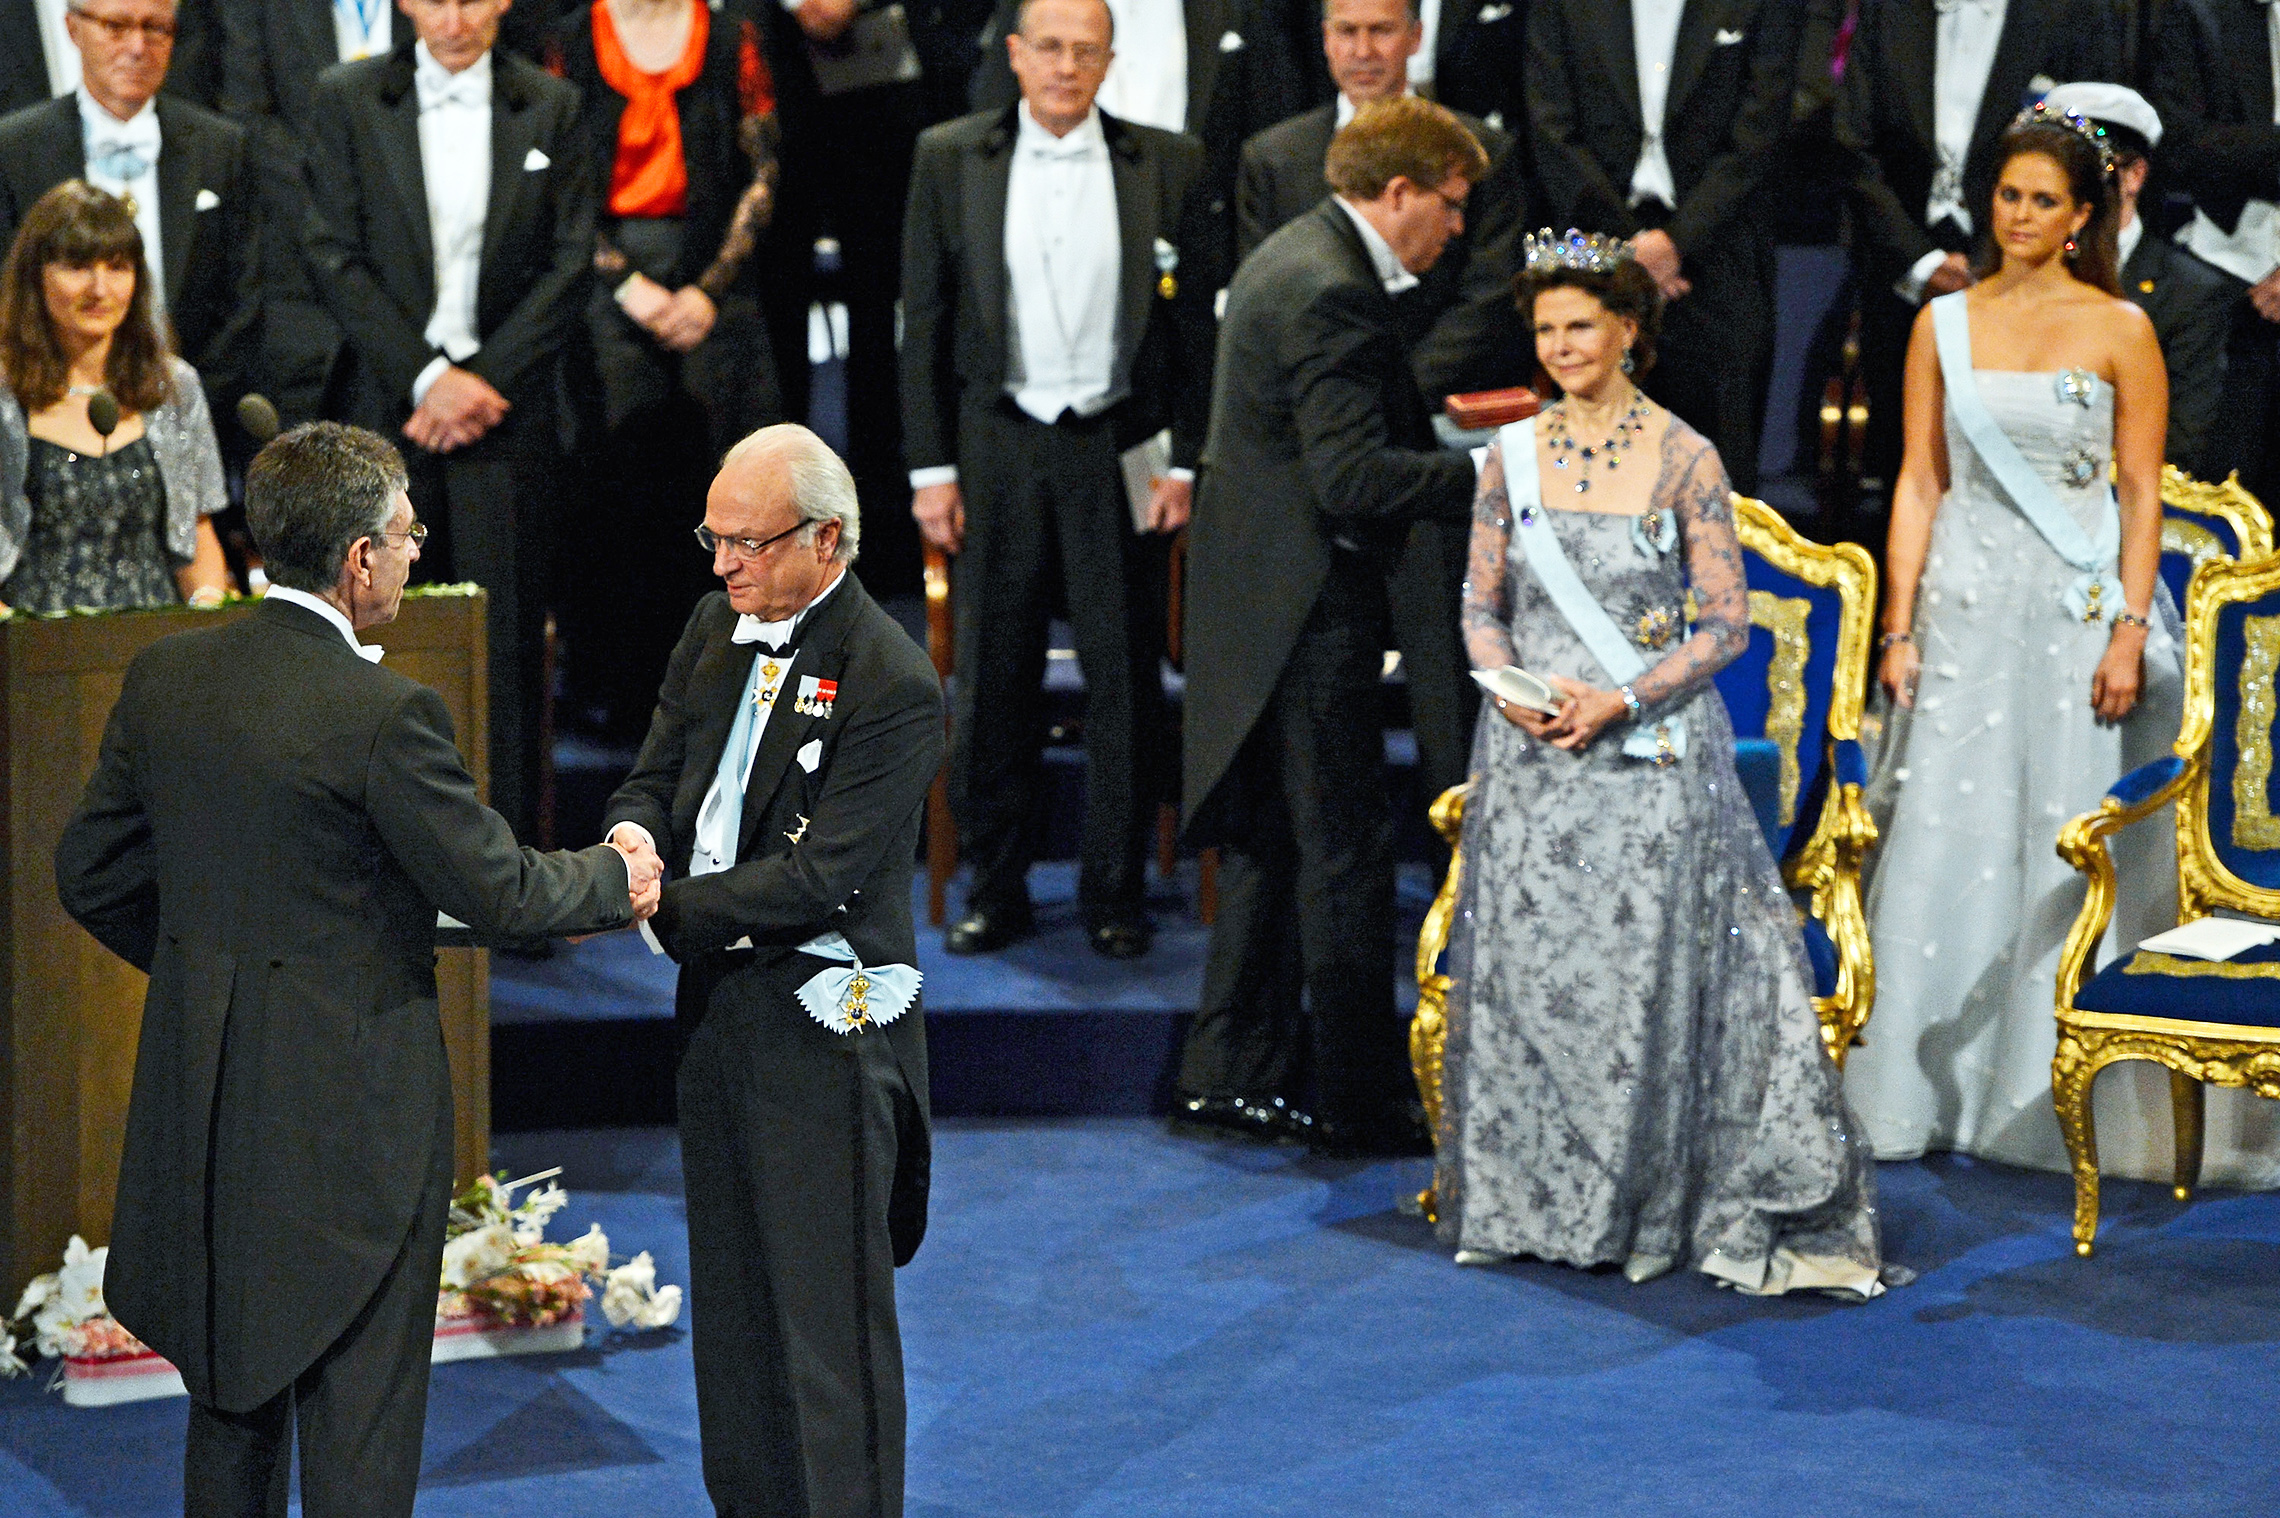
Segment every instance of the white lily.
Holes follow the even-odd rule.
[[[613,1327],[663,1328],[676,1322],[682,1301],[681,1287],[669,1285],[659,1290],[655,1285],[655,1263],[650,1253],[644,1250],[623,1266],[608,1272],[602,1299],[603,1313]]]
[[[462,1290],[506,1268],[517,1246],[512,1233],[506,1223],[491,1223],[448,1240],[444,1249],[441,1283],[445,1289]]]
[[[609,1241],[599,1224],[592,1224],[586,1234],[571,1242],[566,1246],[571,1258],[581,1273],[588,1275],[601,1275],[608,1269]]]

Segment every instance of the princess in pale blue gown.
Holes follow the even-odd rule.
[[[1989,227],[1996,250],[1977,285],[1933,300],[1917,321],[1907,360],[1906,453],[1892,505],[1880,681],[1894,703],[1875,788],[1891,799],[1866,898],[1878,990],[1873,1014],[1846,1067],[1846,1089],[1880,1158],[1953,1150],[2046,1170],[2068,1169],[2050,1095],[2057,955],[2083,899],[2083,879],[2055,854],[2057,832],[2128,770],[2168,752],[2180,728],[2181,688],[2174,608],[2157,595],[2160,469],[2168,386],[2150,322],[2117,294],[2111,155],[2085,121],[2030,111],[2007,133]],[[2097,1085],[2098,1144],[2107,1173],[2167,1177],[2170,1124],[2166,1076],[2153,1065],[2113,1066]],[[2176,924],[2171,832],[2148,822],[2117,841],[2122,893],[2106,953]],[[2212,1182],[2271,1181],[2280,1162],[2272,1118],[2221,1098],[2210,1102],[2206,1175]]]

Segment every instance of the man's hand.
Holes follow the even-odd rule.
[[[1926,298],[1942,295],[1966,288],[1973,282],[1968,260],[1960,253],[1951,253],[1930,273],[1925,282]]]
[[[1657,229],[1643,232],[1632,239],[1633,254],[1642,267],[1653,277],[1666,301],[1674,301],[1691,292],[1691,283],[1681,275],[1681,256],[1674,242],[1665,231]]]
[[[804,0],[793,11],[794,18],[807,37],[818,42],[828,42],[836,39],[851,25],[857,10],[856,0]]]
[[[1159,476],[1152,480],[1147,519],[1147,531],[1160,534],[1175,533],[1188,523],[1192,513],[1193,485],[1191,480]]]
[[[431,452],[449,452],[478,440],[503,420],[511,404],[488,382],[472,372],[453,365],[439,374],[402,430],[413,443]]]
[[[648,328],[662,345],[675,353],[687,353],[703,341],[712,329],[717,317],[717,306],[704,290],[693,284],[674,292]]]
[[[914,492],[912,511],[926,542],[954,556],[962,549],[965,521],[960,487],[955,481],[923,487]]]
[[[2251,287],[2249,291],[2250,301],[2260,316],[2268,322],[2280,323],[2280,269],[2276,269]]]
[[[656,912],[661,896],[664,867],[651,842],[644,833],[622,823],[605,842],[624,856],[629,882],[629,898],[634,920],[645,921]]]

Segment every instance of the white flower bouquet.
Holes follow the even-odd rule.
[[[19,1354],[19,1334],[31,1335],[25,1349],[59,1361],[51,1389],[59,1384],[71,1405],[90,1406],[184,1394],[180,1374],[109,1314],[102,1290],[108,1247],[91,1249],[79,1235],[69,1240],[60,1270],[34,1278],[22,1295],[11,1320],[0,1320],[0,1379],[22,1375],[29,1368]]]
[[[546,1241],[546,1222],[566,1205],[569,1195],[554,1180],[560,1167],[510,1181],[503,1174],[481,1176],[453,1199],[443,1258],[437,1313],[437,1360],[574,1348],[582,1342],[583,1306],[600,1286],[603,1314],[613,1327],[662,1328],[677,1321],[682,1296],[679,1286],[656,1287],[654,1261],[646,1251],[612,1270],[609,1240],[598,1224],[568,1244]]]

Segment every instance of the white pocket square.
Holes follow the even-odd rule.
[[[1513,5],[1509,3],[1492,3],[1481,6],[1476,19],[1480,23],[1494,23],[1507,18],[1512,14]]]
[[[1229,30],[1223,33],[1218,45],[1221,52],[1230,53],[1241,50],[1245,45],[1245,39],[1235,30]]]
[[[550,167],[551,159],[541,150],[533,146],[526,156],[523,167],[526,172],[535,172],[544,170]]]
[[[1745,38],[1746,32],[1742,30],[1732,30],[1720,29],[1715,33],[1714,40],[1715,45],[1722,47],[1735,45],[1741,43]]]
[[[812,739],[795,752],[797,760],[805,772],[812,773],[819,767],[822,750],[821,740]]]
[[[194,209],[199,212],[211,210],[221,206],[220,196],[210,189],[201,187],[195,198]]]

